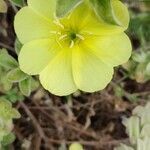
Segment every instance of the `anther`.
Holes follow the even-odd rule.
[[[83,35],[78,34],[75,35],[82,40],[86,39],[82,36]]]

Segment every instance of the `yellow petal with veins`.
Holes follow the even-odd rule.
[[[15,17],[15,20],[14,25],[16,33],[19,39],[23,44],[33,40],[45,38],[48,38],[52,36],[54,34],[51,34],[52,26],[53,28],[52,20],[45,19],[43,16],[37,13],[32,9],[28,7],[24,7],[19,11]]]
[[[54,15],[55,17],[56,2],[58,0],[27,0],[29,7],[30,7],[40,14],[41,14],[49,19],[53,19]]]
[[[83,91],[89,92],[93,92],[104,89],[111,80],[113,75],[113,67],[110,66],[104,63],[93,53],[88,49],[89,48],[85,46],[83,47],[77,47],[73,49],[72,67],[74,80],[76,84],[77,88]]]
[[[53,94],[61,96],[68,95],[76,91],[77,89],[76,85],[75,85],[72,73],[72,66],[71,62],[72,57],[72,53],[70,49],[63,49],[47,66],[40,74],[40,79],[41,83],[45,89],[49,90]]]
[[[60,50],[58,46],[55,43],[54,39],[42,39],[40,40],[35,40],[28,43],[23,46],[20,52],[19,57],[19,62],[21,70],[28,74],[33,75],[39,74],[49,63],[55,56]]]

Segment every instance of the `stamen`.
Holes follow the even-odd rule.
[[[75,35],[82,40],[86,39],[82,36],[83,35],[78,34]]]
[[[86,33],[90,35],[93,35],[93,33],[89,31],[84,31],[84,33]]]
[[[59,40],[62,40],[66,38],[67,36],[67,34],[65,34],[61,36],[60,35]]]
[[[63,29],[64,29],[64,27],[60,22],[58,19],[56,20],[54,20],[53,23],[57,25]]]
[[[69,48],[72,48],[74,45],[74,41],[72,40],[71,39],[71,43]]]
[[[61,35],[61,33],[57,31],[50,31],[51,34],[56,34]]]

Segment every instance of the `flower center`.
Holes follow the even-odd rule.
[[[72,32],[71,31],[70,35],[69,35],[71,40],[75,40],[77,38],[76,33]]]
[[[64,23],[62,23],[57,19],[52,22],[55,24],[55,30],[50,32],[56,35],[56,40],[58,44],[62,47],[66,47],[66,46],[70,48],[72,48],[76,45],[80,43],[80,42],[84,40],[84,37],[81,33],[80,35],[80,31],[74,27],[71,26],[68,19],[68,22],[63,24]]]

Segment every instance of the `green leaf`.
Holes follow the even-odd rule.
[[[0,65],[9,69],[15,68],[18,67],[18,62],[10,55],[9,55],[7,51],[3,49],[3,50],[0,51]]]
[[[145,77],[146,71],[146,67],[144,63],[139,63],[137,66],[136,70],[135,71],[135,78],[138,83],[142,83],[146,82],[146,77],[145,79],[146,75]]]
[[[22,94],[18,89],[19,88],[14,87],[14,88],[7,92],[4,96],[4,98],[11,102],[12,103],[16,103],[18,101],[23,101],[24,100],[24,96]]]
[[[143,39],[146,42],[150,42],[150,25],[149,27],[150,21],[149,12],[143,12],[145,13],[133,14],[133,18],[132,16],[129,26],[129,34],[130,34],[140,39],[141,43]]]
[[[24,0],[11,0],[15,5],[19,7],[23,7],[24,5]]]
[[[145,124],[141,131],[141,136],[142,138],[146,137],[150,137],[150,124],[146,124],[146,126]]]
[[[11,122],[12,124],[11,119],[15,119],[20,118],[20,113],[16,110],[18,109],[13,108],[11,102],[10,102],[6,99],[4,97],[0,97],[0,109],[1,107],[0,111],[0,115],[1,119],[4,119],[2,120],[7,121],[3,123],[7,123],[8,126],[6,127],[11,127]]]
[[[12,82],[19,82],[27,78],[29,76],[23,72],[18,68],[15,69],[11,70],[7,75],[7,79]]]
[[[129,136],[131,143],[135,143],[135,142],[140,136],[140,118],[136,116],[133,116],[129,118],[124,118],[123,120],[123,124],[126,128],[126,131]]]
[[[0,67],[0,91],[4,93],[9,90],[11,89],[13,84],[9,81],[8,80],[6,74],[7,76],[7,70],[6,70],[2,67]]]
[[[137,142],[137,150],[150,150],[150,138],[148,137],[143,138],[145,139],[138,139]]]
[[[8,91],[12,88],[13,84],[12,82],[8,81],[7,77],[5,76],[1,78],[3,79],[2,82],[3,86],[2,84],[4,90],[7,91]]]
[[[0,147],[1,149],[2,150],[10,150],[10,149],[9,145],[5,146]]]
[[[4,136],[2,143],[3,146],[5,146],[12,143],[12,141],[13,143],[15,139],[15,135],[12,133],[11,133],[6,136]]]
[[[141,63],[145,62],[146,58],[146,53],[144,53],[143,51],[139,53],[135,52],[137,53],[133,53],[132,58],[135,62],[137,62]]]
[[[118,87],[115,87],[114,91],[116,96],[120,98],[124,96],[124,91],[121,87],[117,86]]]
[[[35,91],[39,86],[40,85],[38,80],[37,80],[32,77],[31,78],[31,91]]]
[[[57,0],[56,11],[56,16],[58,17],[62,17],[69,13],[70,12],[80,4],[84,1],[82,0]]]
[[[19,85],[20,91],[21,91],[23,95],[28,96],[30,96],[31,92],[31,77],[30,77],[26,79],[20,82],[19,81]]]
[[[0,13],[6,13],[7,11],[7,5],[4,0],[0,0]]]
[[[94,9],[96,14],[97,14],[97,16],[101,18],[108,23],[110,23],[116,25],[120,25],[120,23],[116,16],[115,15],[112,4],[112,1],[110,0],[90,0],[91,3]]]
[[[18,37],[15,41],[15,50],[17,54],[18,56],[22,47],[22,43],[18,40]]]

